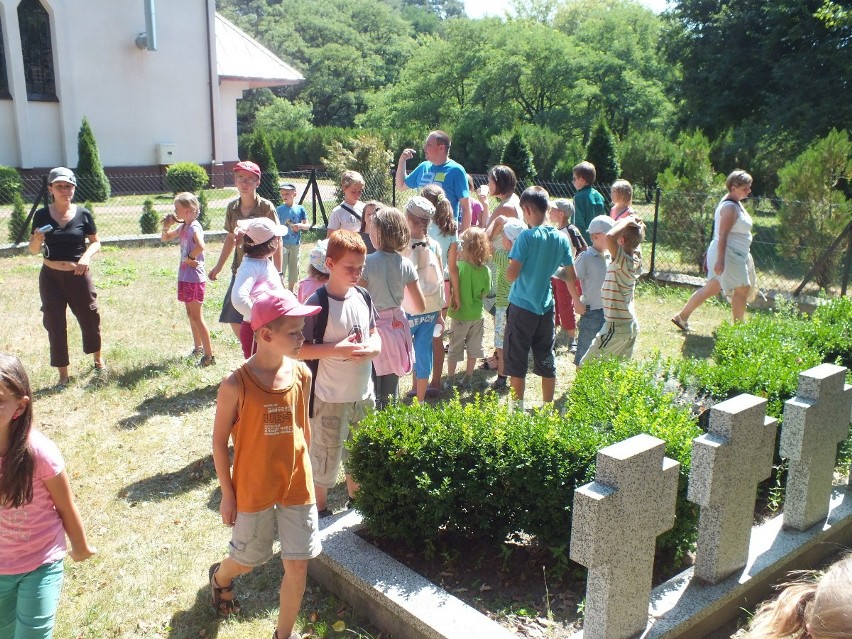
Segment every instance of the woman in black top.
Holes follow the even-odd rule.
[[[94,220],[89,210],[72,203],[77,179],[72,171],[64,167],[57,167],[50,172],[48,180],[53,203],[34,214],[29,249],[33,255],[43,249],[43,267],[40,272],[39,283],[44,325],[47,331],[50,345],[50,365],[59,369],[59,385],[66,385],[69,380],[68,368],[69,364],[66,317],[66,307],[70,307],[81,328],[84,353],[93,355],[96,373],[106,369],[101,353],[100,317],[89,265],[93,255],[99,251],[100,245]]]

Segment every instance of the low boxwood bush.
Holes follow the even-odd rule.
[[[203,189],[208,186],[210,182],[209,177],[205,169],[196,163],[190,162],[179,162],[172,165],[167,169],[165,179],[170,190],[175,194],[186,191],[193,193],[198,193]]]
[[[23,181],[16,169],[12,167],[0,166],[0,204],[14,204],[16,195],[21,196],[23,188]]]
[[[678,532],[667,535],[663,545],[677,555],[687,550],[694,537],[695,508],[684,501],[691,439],[701,433],[687,409],[676,406],[665,392],[652,364],[597,362],[580,369],[564,417],[552,408],[528,414],[511,411],[492,394],[465,405],[456,398],[437,406],[397,404],[367,417],[356,432],[350,445],[350,470],[361,486],[357,503],[371,532],[385,538],[429,543],[445,532],[463,539],[489,539],[499,542],[526,533],[549,548],[568,548],[574,488],[593,480],[596,455],[600,448],[644,431],[667,440],[667,453],[683,464]]]
[[[778,418],[782,418],[784,402],[796,395],[799,373],[824,362],[835,363],[852,368],[852,299],[836,298],[819,307],[811,317],[800,316],[790,307],[783,304],[777,312],[766,314],[754,314],[746,323],[724,324],[719,327],[711,360],[682,360],[674,365],[682,385],[697,387],[699,391],[709,395],[716,401],[722,401],[742,393],[750,393],[767,399],[767,414]]]

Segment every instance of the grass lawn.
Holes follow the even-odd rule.
[[[104,349],[110,372],[104,382],[93,377],[91,360],[81,354],[79,333],[75,320],[69,320],[72,383],[62,391],[52,388],[57,374],[48,365],[47,335],[41,325],[37,280],[41,259],[24,256],[3,259],[0,286],[7,292],[0,301],[0,348],[23,359],[34,388],[35,425],[60,445],[89,536],[100,554],[83,564],[68,563],[55,636],[82,639],[142,637],[249,639],[271,636],[277,614],[277,590],[282,571],[277,558],[237,583],[244,612],[235,619],[219,623],[208,604],[207,567],[226,553],[229,531],[220,522],[218,511],[219,492],[209,449],[217,385],[227,371],[241,362],[239,346],[228,327],[216,323],[227,280],[209,284],[205,314],[211,329],[217,365],[203,370],[186,357],[193,345],[183,307],[175,298],[178,247],[162,248],[105,248],[92,265],[102,313]],[[641,283],[637,303],[641,329],[637,352],[641,358],[653,354],[707,356],[713,347],[712,330],[730,315],[727,307],[711,301],[690,318],[695,332],[684,338],[669,322],[690,292]],[[376,637],[376,631],[358,618],[358,612],[311,582],[298,627],[309,636]],[[564,396],[573,378],[573,368],[564,345],[558,353],[559,371],[557,398]],[[540,385],[530,376],[527,405],[539,404]],[[339,508],[346,496],[340,487],[332,494],[331,505]],[[222,245],[210,243],[207,264],[214,262]],[[331,630],[333,624],[343,621],[346,631]],[[402,380],[402,391],[409,390],[410,381]],[[309,250],[302,248],[303,266]]]

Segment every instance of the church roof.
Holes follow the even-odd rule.
[[[249,83],[252,88],[291,85],[303,81],[304,77],[296,70],[218,13],[215,16],[216,52],[217,56],[217,71],[220,81],[240,81]]]

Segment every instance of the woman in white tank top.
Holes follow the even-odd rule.
[[[723,291],[731,300],[733,321],[743,321],[749,292],[754,284],[753,262],[750,254],[752,219],[741,202],[751,193],[752,177],[745,171],[735,170],[727,177],[726,184],[729,193],[718,204],[714,218],[714,235],[707,253],[708,280],[705,285],[693,294],[679,313],[672,317],[672,322],[683,331],[690,331],[688,320],[691,314],[709,298]]]

